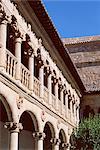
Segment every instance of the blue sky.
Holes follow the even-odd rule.
[[[100,0],[76,0],[78,1],[74,0],[43,0],[43,2],[49,15],[51,18],[57,30],[60,35],[60,37],[68,37],[66,38],[73,37],[87,36],[96,35],[100,35]]]

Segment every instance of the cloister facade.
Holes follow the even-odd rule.
[[[31,9],[33,13],[31,14],[35,16],[34,10],[30,7],[31,3],[27,1],[16,1],[12,2],[9,0],[1,0],[0,5],[0,114],[0,131],[1,129],[0,138],[0,149],[5,150],[9,149],[12,150],[22,150],[26,149],[29,150],[33,149],[38,150],[62,150],[69,149],[69,139],[73,129],[78,125],[79,121],[79,108],[81,95],[81,91],[70,70],[73,70],[74,66],[69,70],[68,66],[64,63],[63,58],[60,54],[55,48],[55,44],[50,41],[51,39],[48,35],[44,30],[41,24],[38,19],[36,20],[29,16]],[[38,3],[37,5],[42,8],[43,6],[41,2],[33,2],[33,8]],[[40,28],[35,24],[39,23]],[[28,17],[30,18],[30,25],[29,22]],[[40,32],[42,28],[43,33]],[[70,63],[70,57],[68,57],[69,61]],[[38,34],[41,33],[41,35]]]

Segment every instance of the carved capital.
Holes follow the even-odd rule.
[[[56,138],[52,138],[50,141],[51,143],[55,145],[59,145],[61,142],[61,140]]]
[[[33,137],[39,139],[37,140],[41,139],[39,140],[44,140],[44,139],[46,136],[44,132],[34,132],[33,135]]]
[[[8,17],[5,12],[1,2],[0,3],[0,23],[7,23]]]
[[[68,148],[69,146],[69,144],[67,143],[62,143],[62,147],[64,148]]]
[[[11,132],[21,132],[19,131],[23,129],[23,127],[21,123],[11,122],[6,122],[4,126],[6,128]]]

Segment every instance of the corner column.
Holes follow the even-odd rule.
[[[3,18],[1,19],[1,17],[0,15],[0,19],[3,21],[0,21],[0,70],[4,70],[6,67],[6,45],[7,31],[7,21],[5,20],[2,20],[5,19]]]
[[[23,128],[21,123],[7,122],[6,122],[4,126],[4,127],[9,129],[10,133],[10,145],[9,150],[18,150],[18,132],[19,134],[20,130],[24,129]]]

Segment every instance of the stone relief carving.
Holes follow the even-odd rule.
[[[21,108],[23,104],[23,99],[25,98],[22,97],[20,97],[16,99],[16,101],[18,109],[22,109]]]

